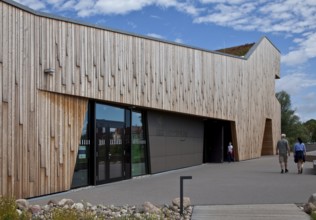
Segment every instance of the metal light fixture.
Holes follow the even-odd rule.
[[[47,68],[49,69],[44,69],[44,73],[47,74],[53,75],[55,71],[55,69],[51,68]]]

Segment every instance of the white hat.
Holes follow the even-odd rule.
[[[281,134],[281,137],[286,137],[286,135],[285,134]]]

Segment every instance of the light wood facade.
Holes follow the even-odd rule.
[[[270,41],[264,37],[251,49],[245,57],[237,57],[157,40],[95,27],[44,15],[22,7],[8,0],[0,1],[0,160],[0,195],[14,195],[18,197],[30,197],[68,190],[70,188],[82,126],[89,99],[142,107],[152,109],[231,121],[233,125],[233,136],[238,160],[245,160],[259,157],[263,154],[274,154],[276,141],[280,135],[280,105],[275,96],[275,79],[280,77],[280,53]],[[48,68],[56,69],[52,75],[43,72]]]

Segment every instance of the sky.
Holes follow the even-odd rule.
[[[257,42],[265,35],[279,50],[281,54],[281,79],[276,81],[276,92],[283,90],[290,94],[292,107],[302,123],[312,119],[316,119],[316,0],[14,0],[17,2],[33,9],[83,22],[94,24],[108,28],[161,39],[208,50],[214,50]]]

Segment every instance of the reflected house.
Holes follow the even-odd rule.
[[[246,160],[274,154],[276,142],[280,134],[280,105],[275,96],[275,81],[280,78],[280,52],[267,37],[263,37],[256,43],[213,51],[105,28],[35,11],[9,0],[1,0],[0,5],[0,176],[0,195],[13,195],[19,198],[27,198],[65,191],[79,187],[102,184],[207,163],[223,163],[227,158],[227,146],[230,141],[234,144],[234,158],[238,161]]]

